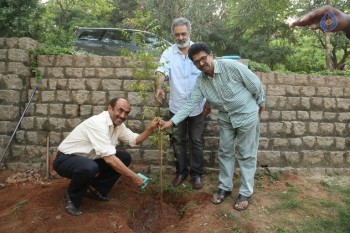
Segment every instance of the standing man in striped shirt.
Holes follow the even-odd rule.
[[[261,83],[258,77],[245,66],[237,61],[224,59],[216,60],[208,45],[202,42],[191,45],[188,55],[198,69],[202,71],[197,80],[190,99],[187,102],[169,121],[161,122],[161,129],[166,129],[178,124],[190,113],[195,106],[205,98],[210,104],[218,109],[218,121],[220,128],[220,140],[218,152],[218,156],[220,168],[219,181],[220,182],[218,190],[211,198],[211,202],[215,204],[220,204],[227,197],[231,195],[233,184],[235,141],[238,149],[238,154],[237,158],[241,171],[241,184],[238,197],[232,208],[240,211],[244,210],[248,207],[250,199],[253,193],[254,181],[254,176],[256,171],[258,144],[259,143],[260,123],[259,119],[265,105],[265,94]]]
[[[179,109],[183,106],[190,97],[196,80],[200,72],[188,57],[188,49],[194,43],[190,41],[191,27],[189,20],[182,18],[177,18],[173,20],[171,28],[174,37],[175,43],[164,51],[160,59],[160,65],[156,71],[156,77],[155,84],[156,90],[155,97],[161,104],[165,97],[165,93],[162,86],[166,78],[169,80],[170,89],[169,112],[170,118],[176,114]],[[176,175],[172,182],[173,187],[178,187],[190,174],[193,188],[197,190],[202,188],[202,176],[204,172],[203,157],[203,146],[204,120],[203,107],[205,103],[204,98],[196,103],[186,117],[181,120],[173,129],[171,139],[176,165]],[[189,139],[189,143],[187,143],[187,134]],[[207,115],[209,112],[205,112]]]

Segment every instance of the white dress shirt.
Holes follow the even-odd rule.
[[[92,159],[96,159],[116,154],[116,147],[120,141],[127,143],[131,146],[136,146],[136,139],[139,134],[133,133],[130,129],[126,127],[124,123],[116,127],[115,128],[107,110],[97,115],[93,116],[80,123],[61,143],[58,148],[59,151],[65,154],[72,154],[86,157]]]
[[[176,113],[184,105],[190,97],[195,84],[197,78],[201,72],[199,71],[193,63],[188,57],[188,55],[184,55],[180,50],[176,44],[174,44],[165,50],[162,54],[160,61],[160,65],[155,72],[160,72],[164,74],[165,77],[169,79],[170,91],[169,108],[171,112]],[[189,115],[190,116],[196,116],[203,112],[204,102],[205,104],[205,99],[198,103],[197,105]],[[190,41],[190,45],[194,44]]]

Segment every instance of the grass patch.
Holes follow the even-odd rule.
[[[330,187],[329,183],[323,180],[322,180],[319,182],[321,186],[326,187]]]
[[[128,198],[126,194],[123,192],[121,192],[119,197],[121,201],[122,200],[126,200]]]
[[[182,206],[181,207],[178,212],[179,212],[179,215],[182,216],[184,215],[186,211],[193,209],[195,209],[197,205],[196,204],[194,201],[191,201]]]
[[[25,207],[28,201],[25,199],[24,199],[20,201],[12,207],[11,212],[13,219],[16,220],[17,218],[18,212]]]
[[[275,181],[279,181],[281,180],[281,176],[280,173],[271,171],[270,169],[266,167],[264,170],[264,174],[268,177],[270,182],[273,183],[277,182]]]
[[[176,187],[173,187],[173,185],[165,179],[163,177],[163,192],[165,192],[179,194],[179,195],[183,193],[192,192],[194,191],[193,187],[185,182],[183,182],[180,186]],[[151,182],[156,185],[158,193],[159,192],[160,192],[161,187],[161,183],[159,177],[160,176],[152,176],[151,178]],[[147,192],[147,189],[144,189],[145,192]]]
[[[134,218],[135,217],[135,213],[134,209],[130,208],[131,207],[126,206],[128,212],[131,217]]]
[[[350,188],[345,188],[347,189],[341,189],[340,192],[341,192],[344,199],[344,201],[345,205],[343,207],[339,207],[338,209],[339,217],[339,225],[344,232],[350,232]]]
[[[274,194],[277,198],[279,201],[280,202],[275,204],[275,205],[268,208],[269,211],[290,210],[292,210],[296,209],[300,207],[301,201],[297,200],[295,196],[296,191],[297,191],[295,187],[291,187],[287,190],[282,192],[275,192]]]
[[[288,190],[280,193],[273,193],[278,203],[269,208],[270,213],[275,212],[276,214],[285,213],[292,211],[299,216],[305,216],[301,218],[289,218],[287,214],[285,219],[281,220],[272,228],[272,232],[295,233],[307,233],[311,232],[324,233],[341,233],[350,232],[350,188],[342,188],[338,186],[333,186],[326,184],[328,185],[321,185],[332,195],[339,196],[339,201],[324,199],[312,198],[300,200],[296,197],[298,190],[294,187],[288,188]]]
[[[220,209],[218,215],[219,218],[224,218],[230,220],[237,220],[237,217],[231,212]]]

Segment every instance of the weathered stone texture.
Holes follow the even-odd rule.
[[[105,90],[122,90],[122,80],[112,79],[102,79],[101,85],[102,83],[102,89]]]
[[[20,95],[19,91],[7,90],[0,90],[0,103],[5,104],[16,104],[20,102]]]
[[[30,59],[29,52],[21,49],[9,49],[7,55],[8,53],[8,60],[11,61],[17,62],[21,62],[28,65],[30,61]]]
[[[29,77],[30,75],[30,68],[28,67],[24,64],[20,62],[8,62],[7,65],[7,69],[9,73],[14,74],[25,77]]]
[[[133,85],[137,83],[133,73],[134,68],[143,69],[143,63],[127,57],[79,56],[60,56],[42,55],[38,56],[39,69],[43,75],[43,79],[38,83],[30,72],[30,57],[27,46],[35,48],[38,44],[29,39],[7,38],[0,38],[0,144],[5,147],[16,125],[35,86],[39,87],[26,114],[21,123],[11,147],[10,162],[14,168],[22,168],[26,166],[37,166],[44,163],[46,152],[46,140],[49,135],[50,154],[55,154],[57,146],[79,123],[91,116],[106,110],[106,103],[113,97],[123,97],[128,99],[132,107],[127,126],[135,132],[142,132],[159,110],[154,98],[153,80],[139,80],[145,94],[142,99],[140,93]],[[350,98],[349,77],[327,77],[311,75],[268,73],[257,72],[267,95],[266,109],[261,116],[260,130],[261,134],[258,157],[258,166],[276,167],[302,174],[312,169],[318,169],[325,174],[333,169],[347,169],[350,165]],[[219,125],[217,121],[218,109],[212,109],[212,113],[205,118],[204,153],[204,164],[208,170],[218,168]],[[123,144],[118,148],[123,148],[131,153],[134,162],[143,166],[141,170],[152,171],[159,166],[159,156],[158,145],[148,138],[141,146],[132,148]],[[174,157],[167,135],[163,141],[163,162],[166,167],[174,169]],[[159,107],[160,114],[164,119],[168,114],[169,93],[167,93],[165,103]]]
[[[31,50],[39,47],[39,43],[31,38],[25,37],[21,37],[23,38],[18,38],[18,48],[25,50]]]
[[[81,79],[83,76],[83,68],[66,68],[65,70],[66,74],[66,77],[73,78],[73,77],[77,79]]]
[[[71,56],[56,56],[56,59],[55,66],[60,67],[69,67],[73,65],[73,57]]]
[[[46,76],[43,78],[64,78],[64,69],[62,68],[54,68],[56,67],[50,68],[48,67],[46,70]]]

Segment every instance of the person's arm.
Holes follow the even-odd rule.
[[[109,155],[111,156],[106,156],[102,157],[104,161],[116,171],[122,175],[130,178],[137,186],[141,186],[144,182],[145,181],[134,172],[126,166],[125,165],[119,158],[113,155]]]
[[[156,72],[155,89],[155,96],[156,100],[160,103],[165,99],[165,93],[162,87],[163,84],[166,78],[164,74],[158,71],[159,72]]]
[[[86,122],[86,128],[85,133],[90,141],[92,146],[97,154],[109,165],[117,172],[128,177],[138,186],[143,185],[143,179],[139,177],[123,163],[120,159],[115,156],[116,150],[115,145],[113,145],[109,136],[109,131],[107,125],[103,124],[98,120]]]
[[[200,81],[201,77],[198,77],[190,97],[187,101],[185,105],[169,120],[171,121],[163,121],[159,123],[160,129],[163,130],[170,128],[174,125],[176,125],[182,121],[187,117],[189,116],[189,115],[198,104],[202,101],[204,97],[201,91],[200,86]]]
[[[159,126],[160,119],[159,117],[155,117],[145,130],[140,134],[137,136],[136,141],[136,145],[139,145],[153,133],[155,129],[157,129]]]
[[[204,105],[203,110],[204,116],[208,116],[211,112],[212,107],[211,106],[211,105],[207,100]]]
[[[171,49],[169,48],[163,52],[160,59],[158,68],[156,69],[155,73],[156,77],[154,82],[155,86],[155,96],[156,100],[160,103],[162,103],[165,98],[165,93],[162,86],[163,86],[164,81],[169,77],[169,73],[170,67],[169,63],[170,63],[169,59],[168,54]]]
[[[259,106],[259,116],[260,118],[262,113],[265,109],[265,103],[263,103],[263,104]]]
[[[238,73],[241,75],[237,76],[240,78],[244,85],[250,93],[254,96],[256,101],[260,108],[259,113],[260,111],[262,112],[265,107],[265,103],[266,99],[264,90],[261,82],[259,78],[248,68],[242,64],[238,62],[235,62],[235,67],[231,67],[234,69],[238,69]]]
[[[316,29],[320,29],[320,21],[324,15],[330,11],[332,11],[336,18],[338,22],[338,23],[336,27],[332,32],[334,32],[343,31],[346,35],[350,35],[350,15],[346,14],[339,10],[335,8],[328,5],[322,7],[312,11],[304,15],[296,20],[289,25],[292,27],[303,26],[307,26],[310,28],[314,30]]]

